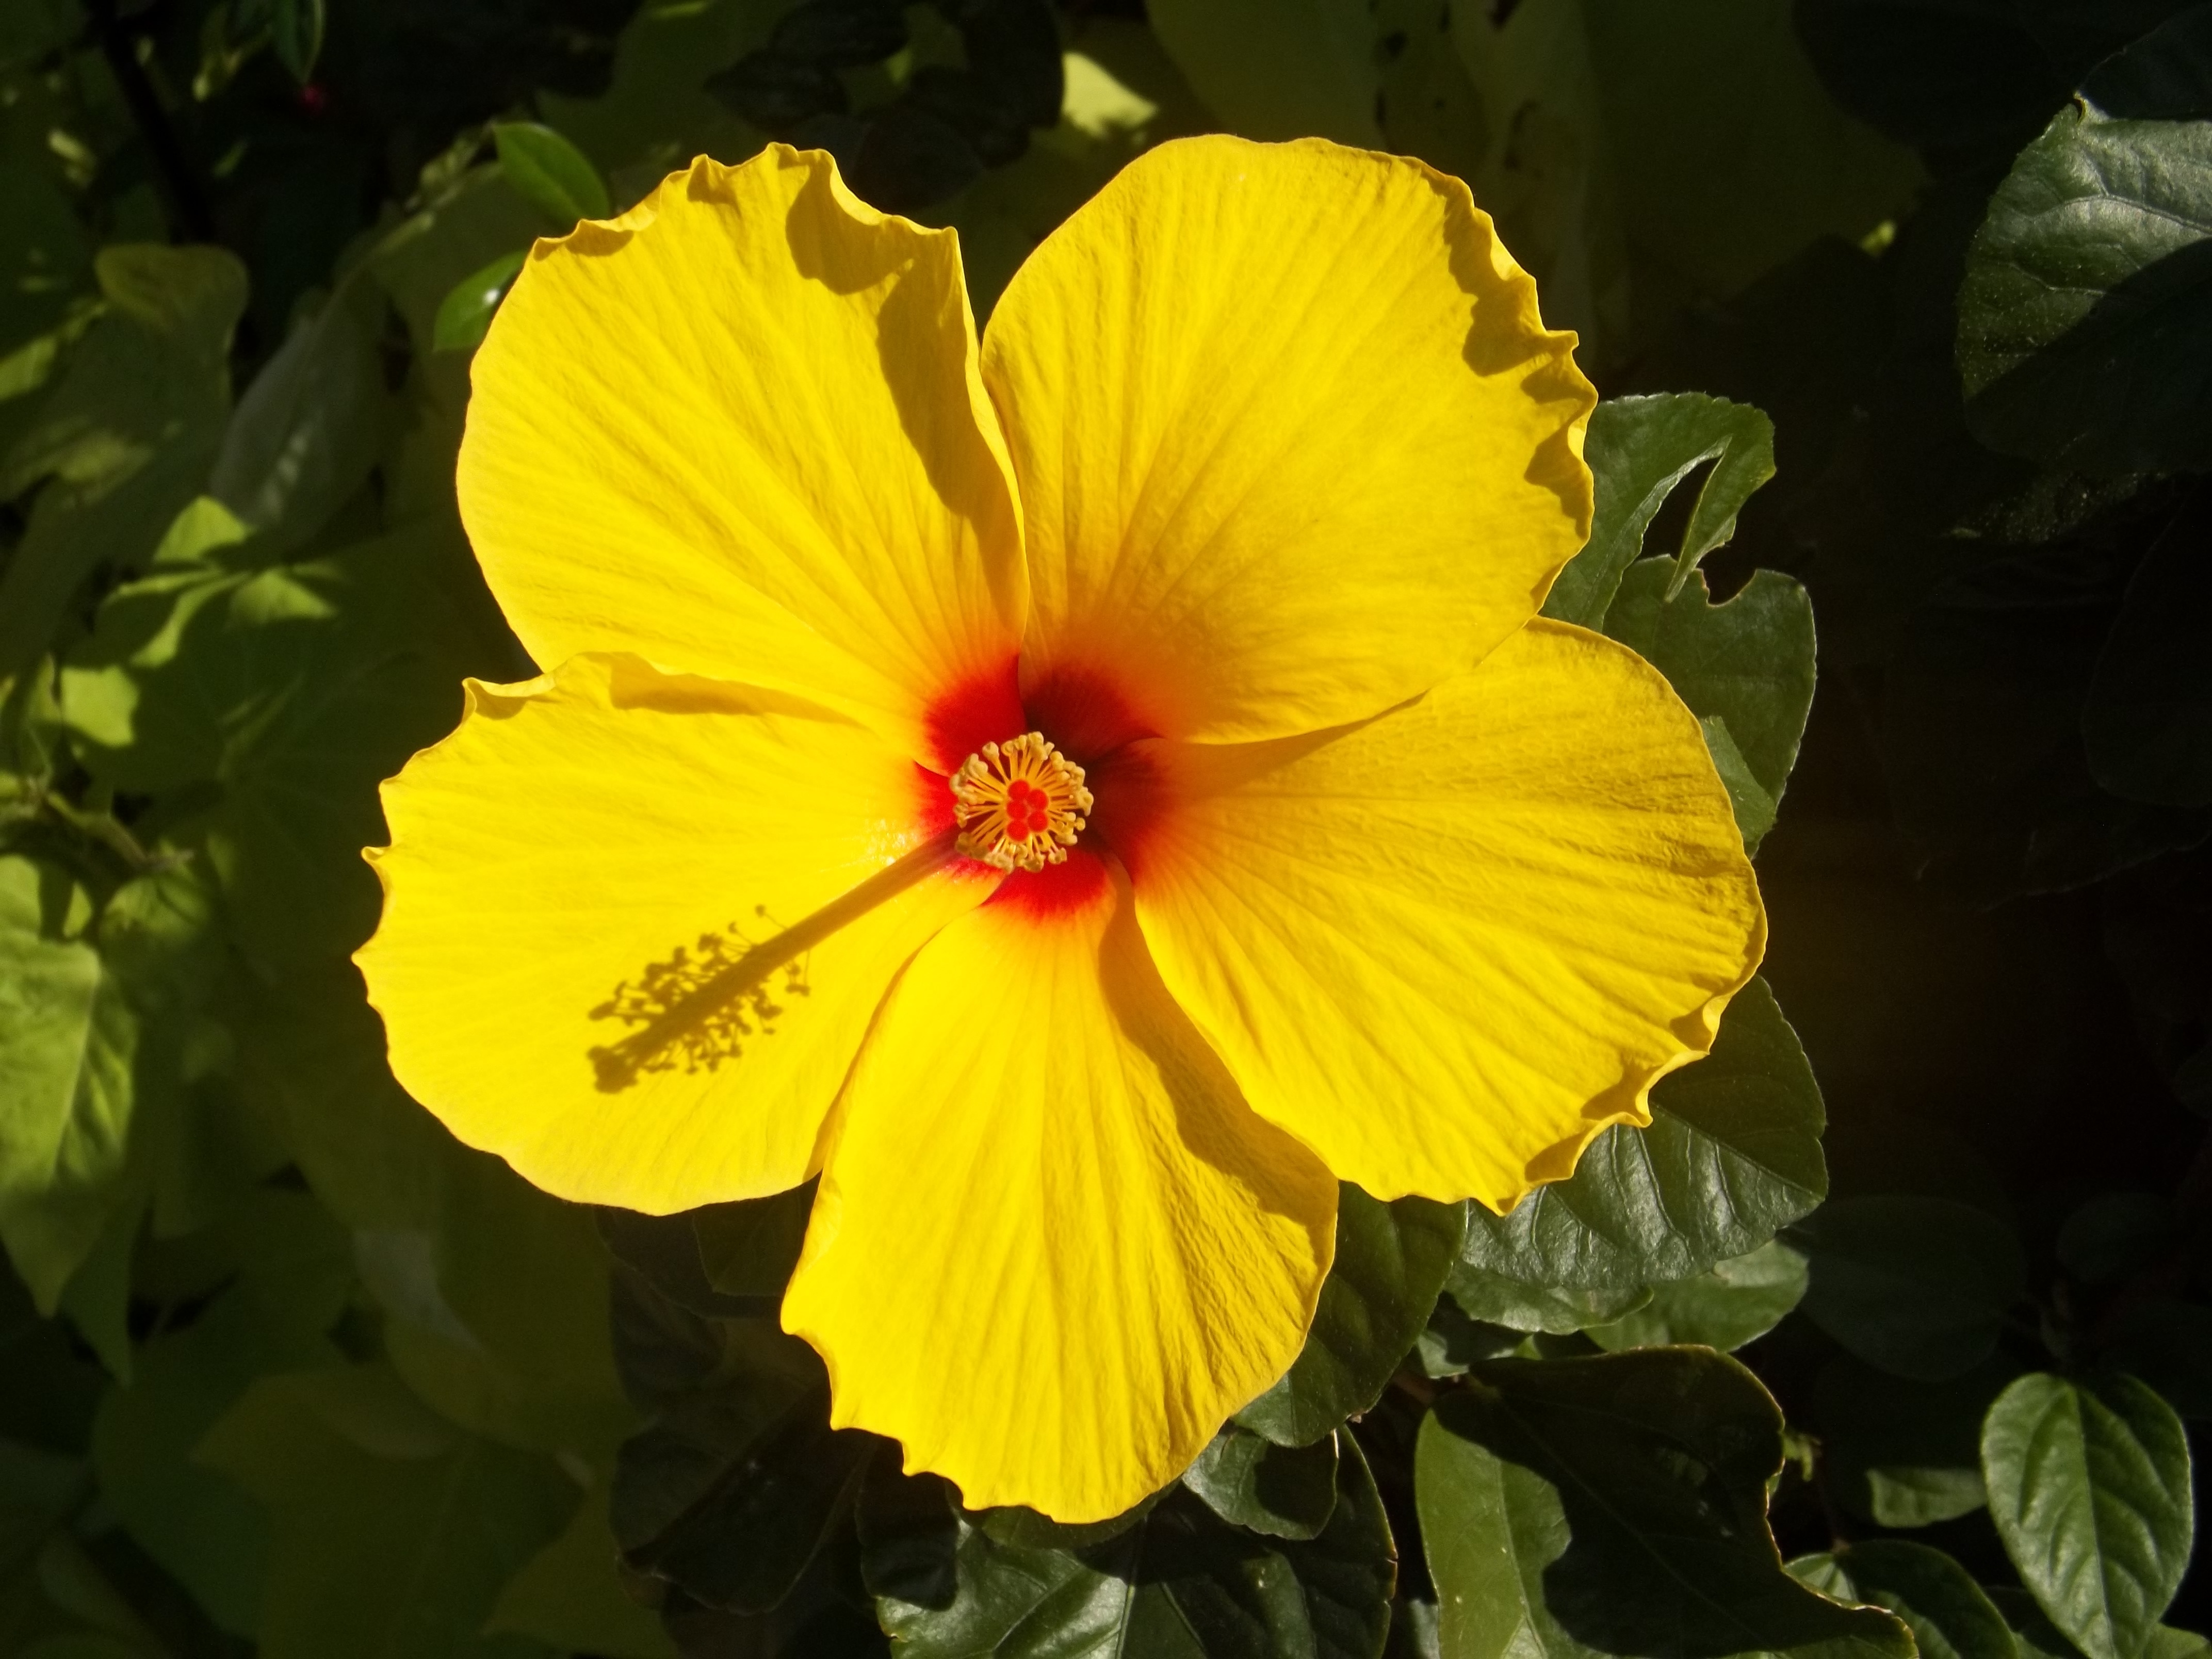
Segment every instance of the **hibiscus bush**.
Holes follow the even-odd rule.
[[[912,1656],[936,1659],[2208,1659],[2212,1575],[2191,1572],[2193,1443],[2212,1414],[2212,8],[2180,0],[5,0],[0,4],[0,1652],[44,1659]],[[794,690],[927,725],[889,628],[847,655],[760,664],[663,549],[590,492],[676,498],[715,472],[737,409],[757,455],[849,454],[863,494],[905,466],[923,564],[944,572],[1009,502],[981,440],[962,450],[914,365],[964,342],[952,271],[1026,480],[1044,444],[1033,295],[1054,283],[1072,351],[1112,332],[1077,260],[1024,266],[1100,191],[1243,153],[1170,142],[1320,137],[1464,179],[1601,400],[1581,441],[1589,495],[1561,436],[1587,404],[1563,343],[1523,319],[1466,343],[1474,368],[1529,364],[1516,417],[1419,356],[1419,260],[1282,185],[1276,222],[1228,207],[1226,173],[1194,189],[1182,245],[1241,240],[1247,273],[1202,294],[1164,252],[1129,266],[1160,297],[1156,343],[1195,317],[1242,319],[1192,407],[1236,404],[1243,368],[1279,374],[1239,418],[1360,424],[1361,455],[1465,427],[1467,495],[1379,464],[1357,499],[1267,520],[1253,607],[1297,580],[1337,582],[1336,612],[1271,638],[1282,685],[1329,656],[1325,625],[1413,644],[1382,653],[1375,767],[1499,776],[1503,725],[1587,682],[1525,671],[1541,696],[1413,659],[1455,588],[1431,593],[1346,525],[1413,527],[1483,569],[1549,580],[1542,623],[1478,610],[1447,620],[1608,666],[1681,717],[1668,750],[1626,696],[1607,708],[1613,747],[1530,750],[1526,799],[1653,797],[1686,751],[1705,793],[1668,817],[1678,877],[1565,918],[1596,958],[1640,962],[1665,903],[1709,927],[1717,1033],[1687,1036],[1599,1114],[1570,1173],[1523,1147],[1481,1200],[1373,1196],[1346,1124],[1390,1121],[1392,1170],[1449,1164],[1443,1109],[1418,1109],[1507,1025],[1545,1063],[1513,1073],[1536,1102],[1585,1059],[1586,1018],[1468,946],[1423,981],[1401,940],[1476,928],[1461,890],[1411,893],[1379,857],[1346,914],[1370,976],[1325,1012],[1348,1036],[1294,1053],[1174,1024],[1179,1063],[1239,1086],[1317,1152],[1254,1224],[1319,1291],[1310,1318],[1228,1248],[1176,1316],[1146,1254],[1160,1208],[1148,1188],[1085,1210],[1038,1170],[1085,1170],[1093,1151],[989,1161],[999,1128],[945,1109],[996,1051],[933,1070],[938,1028],[987,1029],[911,974],[840,1016],[871,1045],[841,1096],[836,1134],[869,1115],[929,1132],[896,1157],[819,1152],[819,1121],[664,1143],[650,1114],[796,1006],[813,1018],[849,988],[845,922],[781,888],[707,892],[727,930],[642,964],[561,860],[693,823],[648,860],[672,915],[715,884],[727,780],[844,787],[876,750],[812,773],[761,733]],[[1024,815],[1115,846],[1115,787],[987,737],[896,902],[938,904],[954,831],[1025,838]],[[788,225],[797,270],[723,293],[750,332],[733,356],[634,284],[650,239]],[[1232,982],[1237,939],[1178,922],[1139,871],[1115,1018],[1139,991],[1206,1024],[1208,974]],[[945,286],[929,306],[869,311],[877,379],[818,397],[825,294],[907,296],[870,251]],[[1110,618],[1145,689],[1197,683],[1206,643],[1160,604]],[[1315,270],[1318,246],[1383,259],[1402,289],[1360,291],[1344,269],[1292,308],[1251,273]],[[439,865],[471,756],[544,741]],[[1108,1295],[1092,1326],[1021,1301],[1024,1251]],[[1130,1350],[1206,1350],[1158,1385],[1066,1334],[1127,1326]],[[1251,705],[1193,717],[1199,733],[1274,741],[1352,717],[1268,725]],[[840,1267],[817,1225],[820,1189],[877,1241]],[[574,1079],[571,1017],[607,1024],[596,1093]],[[1514,488],[1555,510],[1521,545],[1494,502]],[[624,716],[580,732],[617,758],[573,767],[569,707]],[[655,641],[640,641],[628,574],[659,586]],[[732,511],[785,511],[772,464]],[[1236,1000],[1281,986],[1306,957],[1288,948]],[[1121,1419],[1207,1412],[1146,1443]],[[621,437],[578,452],[562,410]],[[910,568],[887,564],[855,590],[873,603]]]

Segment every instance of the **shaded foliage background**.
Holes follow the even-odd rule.
[[[2191,1440],[2212,1406],[2212,9],[2154,0],[4,0],[0,14],[0,1651],[70,1659],[125,1656],[656,1655],[1617,1656],[2202,1659],[2212,1591],[2194,1577]],[[1306,1354],[1165,1495],[1097,1528],[968,1511],[871,1436],[828,1429],[821,1365],[774,1322],[808,1194],[660,1220],[562,1206],[453,1141],[393,1084],[349,954],[374,922],[375,782],[457,718],[459,678],[529,672],[474,572],[451,492],[469,360],[531,238],[627,204],[696,152],[736,161],[772,137],[830,149],[869,200],[959,229],[979,318],[1035,242],[1146,145],[1213,129],[1411,152],[1468,179],[1607,396],[1589,434],[1600,522],[1547,607],[1644,651],[1698,714],[1762,874],[1774,945],[1710,1058],[1660,1088],[1650,1130],[1609,1132],[1576,1176],[1508,1216],[1346,1191],[1339,1255]]]

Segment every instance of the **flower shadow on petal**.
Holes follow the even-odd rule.
[[[1236,1081],[1162,981],[1125,888],[1100,947],[1101,975],[1108,1006],[1130,1042],[1155,1065],[1174,1107],[1177,1135],[1188,1151],[1246,1188],[1263,1212],[1297,1222],[1310,1235],[1316,1268],[1310,1284],[1301,1287],[1305,1312],[1283,1364],[1294,1358],[1334,1250],[1336,1181],[1318,1157],[1301,1141],[1252,1112]]]
[[[917,257],[933,240],[955,233],[926,229],[890,216],[879,216],[840,191],[834,165],[815,169],[786,214],[787,238],[799,274],[841,295],[852,295],[891,281],[876,319],[878,360],[903,430],[921,460],[931,486],[950,510],[982,528],[1010,515],[1011,491],[972,465],[964,434],[945,429],[949,399],[940,353],[928,348],[952,327],[966,336],[963,380],[973,377],[975,350],[972,325],[966,319],[964,282],[955,241],[951,258],[941,263]],[[713,193],[702,177],[694,175],[693,193],[704,198]],[[963,399],[979,425],[983,412],[972,396]]]
[[[689,1073],[715,1071],[743,1056],[750,1042],[775,1035],[792,1000],[812,995],[810,952],[830,936],[942,867],[947,860],[951,838],[941,836],[902,856],[839,898],[791,925],[780,925],[763,906],[756,906],[752,924],[738,921],[702,935],[619,983],[589,1017],[629,1028],[628,1035],[588,1052],[599,1091],[616,1094],[635,1085],[647,1074],[680,1069]]]
[[[1575,365],[1571,350],[1559,355],[1532,348],[1532,331],[1540,328],[1534,279],[1509,261],[1506,271],[1498,269],[1497,257],[1504,252],[1492,225],[1487,236],[1454,236],[1450,245],[1451,275],[1474,299],[1474,314],[1462,349],[1462,358],[1474,373],[1489,378],[1529,367],[1520,389],[1536,404],[1578,402],[1577,415],[1540,441],[1526,472],[1526,482],[1553,490],[1587,536],[1593,511],[1593,485],[1581,461],[1579,438],[1583,423],[1597,402],[1596,392]],[[1477,212],[1466,185],[1445,175],[1431,174],[1429,181],[1452,215]],[[1499,318],[1512,319],[1512,325],[1499,327]]]

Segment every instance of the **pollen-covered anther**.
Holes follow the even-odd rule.
[[[1038,733],[1030,732],[1003,743],[987,743],[957,769],[950,780],[959,835],[956,848],[961,854],[1002,870],[1036,871],[1063,861],[1085,825],[1094,799],[1085,785],[1085,773]]]

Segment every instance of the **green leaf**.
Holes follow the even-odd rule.
[[[769,1198],[708,1206],[691,1213],[696,1249],[709,1284],[725,1295],[780,1298],[796,1265],[810,1218],[816,1186],[812,1182]]]
[[[2114,119],[2086,100],[2076,100],[2021,152],[1992,198],[1970,252],[1959,299],[1958,361],[1972,428],[1991,447],[2084,472],[2106,474],[2198,468],[2212,460],[2212,406],[2189,367],[2212,343],[2212,125],[2203,122]]]
[[[1376,113],[1379,85],[1373,25],[1365,0],[1158,0],[1146,14],[1162,46],[1225,130],[1261,140],[1321,136],[1358,147],[1379,148],[1382,140]]]
[[[2013,1586],[1991,1586],[1986,1592],[2014,1632],[2022,1659],[2084,1659],[2078,1648],[2054,1627],[2027,1591]],[[2145,1649],[2145,1659],[2203,1659],[2212,1645],[2203,1634],[2161,1625],[2153,1630]]]
[[[1911,1657],[1911,1641],[1899,1621],[1880,1611],[1838,1608],[1787,1574],[1765,1521],[1766,1484],[1783,1467],[1782,1414],[1757,1380],[1731,1359],[1698,1349],[1671,1349],[1563,1360],[1496,1360],[1473,1366],[1466,1389],[1441,1397],[1420,1430],[1414,1470],[1422,1531],[1442,1612],[1441,1649],[1465,1659],[1529,1653],[1571,1659],[1591,1654],[1783,1654]]]
[[[1811,1280],[1802,1304],[1806,1316],[1861,1359],[1902,1376],[1932,1382],[1961,1375],[1990,1356],[2008,1311],[2027,1293],[2026,1261],[2012,1230],[1980,1208],[1947,1199],[1915,1195],[1880,1195],[1834,1200],[1802,1224],[1797,1235],[1811,1257]]]
[[[437,307],[432,329],[433,349],[441,352],[471,350],[482,343],[501,302],[527,258],[526,251],[500,256],[454,284]]]
[[[96,1322],[105,1330],[121,1318],[131,1244],[152,1182],[153,1137],[168,1131],[161,1121],[181,1109],[187,1060],[212,945],[212,902],[204,885],[190,868],[160,870],[123,884],[94,918],[88,894],[53,867],[0,856],[0,1238],[45,1312],[52,1312],[66,1286],[106,1239],[111,1247]],[[112,1334],[101,1352],[119,1375],[127,1366],[127,1348]]]
[[[1704,463],[1711,462],[1661,598],[1676,595],[1700,560],[1733,537],[1738,514],[1751,495],[1774,475],[1773,428],[1765,414],[1753,407],[1696,392],[1613,398],[1601,403],[1590,420],[1584,451],[1596,486],[1595,514],[1589,543],[1561,572],[1544,605],[1543,615],[1593,629],[1601,628],[1625,574],[1642,553],[1646,528],[1674,488]]]
[[[1826,1173],[1820,1143],[1826,1113],[1802,1048],[1763,981],[1755,978],[1731,1001],[1711,1056],[1662,1078],[1651,1091],[1652,1126],[1610,1127],[1591,1144],[1570,1179],[1540,1188],[1506,1217],[1473,1210],[1462,1257],[1471,1266],[1536,1287],[1623,1288],[1690,1277],[1767,1243],[1780,1227],[1808,1213],[1826,1192]]]
[[[1630,566],[1604,618],[1603,629],[1656,665],[1705,726],[1724,781],[1729,783],[1747,848],[1753,851],[1771,823],[1798,750],[1815,688],[1815,640],[1812,605],[1801,583],[1776,571],[1760,570],[1728,601],[1714,605],[1701,572],[1668,598],[1675,567],[1651,559]],[[1730,777],[1732,754],[1748,775],[1750,787]]]
[[[304,84],[310,79],[325,35],[326,0],[264,0],[271,44],[277,58],[297,81]]]
[[[2100,786],[2129,800],[2188,808],[2212,806],[2212,654],[2199,648],[2205,619],[2212,614],[2212,563],[2202,556],[2206,514],[2184,510],[2152,544],[2129,582],[2117,617],[2098,657],[2081,718],[2089,769]]]
[[[1812,1420],[1821,1438],[1823,1483],[1847,1510],[1889,1528],[1915,1528],[1954,1519],[1981,1508],[1987,1498],[1978,1458],[1981,1425],[1988,1408],[2020,1368],[1996,1357],[1963,1375],[1938,1383],[1899,1378],[1845,1357],[1825,1366],[1814,1382]]]
[[[1440,1378],[1461,1376],[1474,1360],[1499,1357],[1519,1348],[1528,1339],[1526,1332],[1476,1321],[1466,1315],[1449,1294],[1441,1297],[1418,1341],[1413,1359],[1424,1376]]]
[[[129,1387],[114,1389],[103,1401],[94,1428],[93,1453],[103,1496],[142,1547],[226,1630],[251,1638],[258,1624],[270,1540],[267,1518],[251,1498],[223,1477],[191,1460],[195,1446],[259,1375],[338,1365],[343,1356],[321,1334],[338,1316],[352,1287],[351,1258],[345,1237],[307,1196],[269,1191],[225,1219],[241,1236],[240,1281],[218,1297],[190,1326],[143,1349]]]
[[[2047,1617],[2091,1659],[2141,1659],[2186,1571],[2193,1540],[2190,1453],[2185,1431],[2175,1413],[2152,1389],[2125,1376],[2086,1383],[2036,1372],[2014,1382],[1991,1408],[1983,1430],[1982,1458],[1992,1516],[2015,1568]]]
[[[1182,1477],[1182,1486],[1197,1494],[1223,1521],[1273,1537],[1308,1540],[1316,1536],[1335,1510],[1339,1435],[1333,1434],[1304,1448],[1280,1447],[1232,1424],[1224,1427]]]
[[[1652,1298],[1650,1286],[1563,1287],[1526,1284],[1461,1261],[1455,1264],[1446,1283],[1451,1301],[1469,1317],[1482,1323],[1516,1331],[1564,1334],[1607,1324],[1632,1314]]]
[[[113,788],[172,797],[170,836],[203,848],[223,890],[230,933],[248,957],[274,975],[344,955],[369,935],[380,892],[359,850],[384,839],[376,787],[415,750],[449,732],[459,714],[459,678],[471,669],[497,674],[498,648],[465,628],[482,614],[483,590],[456,527],[428,521],[326,557],[266,570],[210,562],[166,566],[112,593],[100,609],[93,635],[72,653],[62,676],[64,711],[85,765]]]
[[[884,1629],[909,1659],[961,1659],[988,1653],[1018,1659],[1109,1652],[1169,1659],[1378,1659],[1387,1634],[1396,1565],[1388,1522],[1366,1462],[1351,1437],[1342,1437],[1335,1469],[1335,1503],[1327,1524],[1310,1541],[1256,1536],[1228,1525],[1188,1492],[1176,1492],[1113,1539],[1081,1552],[1032,1550],[999,1542],[951,1508],[935,1479],[896,1485],[872,1479],[861,1516],[863,1564]]]
[[[709,1317],[774,1316],[779,1304],[781,1284],[763,1293],[734,1296],[720,1290],[708,1277],[702,1257],[702,1241],[691,1214],[651,1216],[613,1207],[595,1207],[594,1215],[602,1241],[616,1257],[641,1275],[657,1293],[691,1312]]]
[[[198,1460],[251,1491],[270,1514],[272,1544],[257,1650],[267,1659],[383,1659],[398,1652],[432,1659],[480,1655],[480,1633],[502,1587],[566,1525],[581,1492],[552,1459],[507,1449],[465,1433],[428,1410],[386,1367],[366,1365],[268,1376],[256,1382],[200,1443]]]
[[[1424,1328],[1464,1237],[1467,1207],[1407,1196],[1384,1205],[1349,1183],[1340,1186],[1335,1256],[1304,1348],[1285,1377],[1235,1415],[1237,1424],[1279,1445],[1301,1446],[1320,1441],[1346,1419],[1371,1407]]]
[[[738,1378],[732,1385],[679,1402],[621,1448],[611,1517],[614,1533],[631,1568],[668,1580],[704,1606],[736,1613],[764,1613],[784,1601],[846,1514],[876,1442],[860,1431],[830,1427],[827,1378],[797,1393],[773,1376]]]
[[[1680,307],[1736,295],[1760,276],[1825,237],[1856,240],[1911,205],[1921,173],[1910,155],[1849,118],[1831,99],[1808,60],[1786,0],[1682,0],[1658,8],[1595,0],[1519,0],[1513,6],[1453,5],[1449,27],[1489,120],[1479,168],[1458,165],[1518,261],[1536,277],[1547,322],[1583,331],[1578,356],[1592,373],[1634,358],[1674,325]]]
[[[566,230],[582,219],[607,219],[613,210],[605,186],[588,159],[566,137],[550,127],[533,123],[495,123],[491,128],[501,167],[511,185]]]
[[[1791,1561],[1789,1571],[1806,1583],[1840,1603],[1876,1605],[1899,1616],[1912,1632],[1919,1659],[2019,1659],[2018,1645],[2003,1616],[1969,1573],[1951,1557],[1937,1550],[1906,1540],[1875,1540]]]
[[[530,1560],[502,1589],[486,1627],[489,1633],[510,1633],[543,1643],[560,1652],[604,1656],[605,1659],[672,1659],[675,1651],[657,1619],[624,1593],[616,1568],[619,1554],[609,1525],[606,1490],[596,1486],[560,1536]]]
[[[314,315],[295,327],[246,388],[231,417],[206,487],[243,521],[269,538],[270,551],[287,551],[310,540],[368,479],[385,439],[387,408],[380,335],[385,315],[383,295],[366,283],[345,283]]]
[[[1590,1340],[1608,1352],[1696,1343],[1726,1352],[1741,1347],[1776,1327],[1802,1299],[1808,1282],[1808,1266],[1802,1255],[1778,1239],[1746,1255],[1720,1261],[1705,1274],[1652,1287],[1650,1301],[1620,1320],[1587,1328]]]
[[[101,568],[131,570],[143,564],[179,510],[199,490],[213,460],[229,407],[228,352],[232,330],[245,305],[246,274],[234,255],[218,249],[122,246],[103,249],[94,263],[107,308],[71,354],[66,372],[46,398],[35,421],[0,461],[0,499],[11,499],[46,480],[30,508],[28,524],[0,577],[0,674],[18,669],[46,649],[83,583]]]

